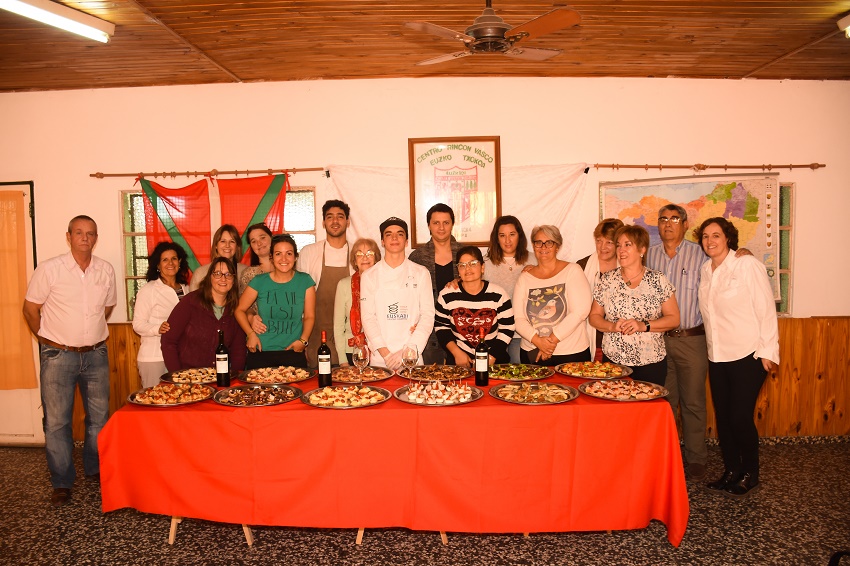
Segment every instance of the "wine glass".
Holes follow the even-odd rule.
[[[368,346],[362,344],[354,347],[352,354],[352,361],[357,368],[359,373],[360,388],[363,385],[362,374],[364,368],[369,365],[370,353]]]
[[[409,380],[412,380],[412,368],[417,365],[419,358],[419,353],[418,346],[414,343],[406,343],[402,350],[402,363],[407,368]]]

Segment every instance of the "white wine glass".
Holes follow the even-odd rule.
[[[419,358],[419,352],[417,344],[413,343],[406,343],[402,350],[402,363],[408,371],[408,376],[409,380],[412,380],[412,369],[417,365]]]
[[[362,377],[363,369],[368,366],[370,358],[370,352],[368,346],[360,344],[356,346],[352,352],[352,360],[354,364],[358,369],[360,386],[362,387],[363,383]]]

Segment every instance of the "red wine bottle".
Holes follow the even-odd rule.
[[[318,378],[318,384],[320,388],[329,387],[332,385],[331,355],[331,351],[327,343],[327,335],[325,330],[321,330],[321,344],[317,350],[318,364],[319,369]]]
[[[479,327],[479,341],[475,351],[475,386],[487,386],[489,382],[489,348],[485,341],[486,331],[484,327]]]
[[[230,387],[230,370],[229,351],[224,342],[224,337],[223,330],[219,329],[218,334],[219,343],[215,353],[215,363],[217,378],[217,386],[222,387]]]

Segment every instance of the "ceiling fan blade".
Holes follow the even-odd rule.
[[[474,54],[469,51],[460,51],[452,53],[429,59],[421,61],[415,64],[418,66],[435,64],[440,63],[451,60],[468,56]]]
[[[519,47],[514,47],[504,52],[505,55],[520,59],[535,61],[542,61],[559,55],[563,51],[555,49],[527,48]]]
[[[449,39],[465,42],[469,42],[473,41],[473,38],[463,33],[452,30],[448,28],[425,22],[408,22],[404,25],[411,29]]]
[[[576,11],[565,8],[553,10],[536,18],[512,28],[506,34],[507,37],[514,37],[521,36],[515,41],[531,38],[531,39],[574,26],[581,22],[581,15]]]

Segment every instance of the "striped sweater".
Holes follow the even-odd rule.
[[[485,340],[489,348],[489,353],[496,359],[496,363],[509,363],[507,347],[514,335],[515,325],[511,300],[505,291],[499,286],[485,280],[483,290],[474,296],[465,291],[461,281],[458,289],[444,288],[438,295],[435,318],[435,330],[440,344],[445,350],[450,342],[455,342],[459,348],[472,357],[479,339],[479,328],[484,327],[486,331]]]

